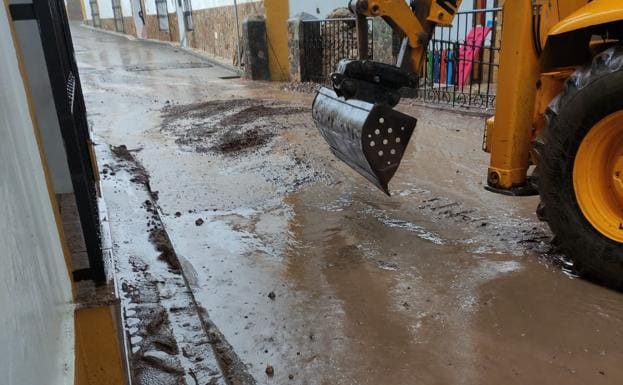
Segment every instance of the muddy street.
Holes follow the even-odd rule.
[[[571,265],[550,246],[550,230],[535,218],[536,198],[512,198],[484,191],[487,157],[481,152],[484,118],[421,107],[405,99],[399,108],[420,120],[404,162],[390,187],[394,197],[387,197],[334,158],[314,126],[310,111],[313,95],[280,84],[238,80],[230,70],[166,44],[138,41],[73,25],[72,32],[108,210],[117,277],[124,294],[123,307],[136,384],[362,384],[622,384],[623,375],[623,295],[577,278]]]

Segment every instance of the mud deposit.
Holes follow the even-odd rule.
[[[238,100],[224,100],[178,106],[169,106],[164,108],[162,114],[162,131],[171,133],[176,136],[175,142],[186,150],[192,150],[202,153],[211,151],[226,154],[235,154],[244,150],[256,148],[268,144],[278,131],[286,128],[280,117],[309,113],[309,108],[303,107],[295,107],[270,101],[261,101],[253,99],[240,99]]]
[[[126,312],[125,316],[132,321],[127,324],[128,330],[136,330],[130,338],[132,345],[131,364],[132,376],[136,384],[154,385],[187,384],[184,376],[189,376],[199,385],[199,378],[210,377],[208,384],[219,384],[220,373],[216,368],[202,365],[203,357],[201,345],[211,348],[226,381],[228,385],[250,385],[254,383],[239,358],[218,329],[210,320],[206,310],[199,306],[189,289],[189,283],[182,270],[182,265],[161,220],[157,205],[158,197],[150,188],[149,174],[133,154],[125,145],[111,146],[110,152],[118,161],[112,165],[107,163],[103,169],[115,175],[123,169],[128,173],[129,182],[136,184],[149,198],[140,205],[147,218],[146,226],[149,241],[158,253],[157,260],[166,264],[176,287],[188,290],[186,295],[180,295],[182,301],[186,297],[185,306],[174,306],[167,308],[163,305],[162,282],[151,270],[143,257],[133,256],[128,260],[134,274],[133,283],[123,282],[121,288],[132,306],[131,315]],[[195,341],[193,345],[180,348],[177,341],[181,337],[176,335],[171,324],[171,319],[182,314],[196,318],[193,331],[203,333],[204,341]],[[196,367],[185,368],[179,357],[192,361]],[[191,322],[186,321],[181,326],[187,328],[191,326]]]
[[[281,88],[285,91],[296,92],[313,95],[322,87],[318,83],[308,82],[292,82],[287,84]]]

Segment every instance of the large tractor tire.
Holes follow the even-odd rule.
[[[573,260],[575,269],[583,276],[617,290],[623,290],[623,47],[611,48],[596,56],[591,65],[576,71],[566,83],[564,91],[551,103],[547,112],[547,127],[543,136],[544,146],[541,150],[539,186],[541,199],[545,209],[544,215],[563,252]]]

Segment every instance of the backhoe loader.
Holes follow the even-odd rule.
[[[623,290],[623,0],[505,0],[504,6],[496,114],[485,123],[484,150],[491,154],[487,177],[487,189],[495,193],[517,196],[540,195],[541,202],[536,214],[549,224],[558,247],[574,262],[575,269],[584,276],[615,289]],[[426,57],[427,47],[436,26],[451,26],[462,0],[351,0],[348,7],[356,15],[359,46],[359,59],[343,59],[331,77],[332,88],[321,88],[315,98],[312,113],[317,126],[334,154],[388,195],[388,184],[397,170],[417,123],[416,119],[395,110],[404,87],[418,88]],[[367,17],[381,17],[404,37],[396,65],[367,61]]]

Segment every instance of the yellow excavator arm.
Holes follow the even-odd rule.
[[[341,60],[336,72],[331,75],[332,89],[322,88],[316,96],[313,107],[313,119],[335,155],[383,191],[389,195],[388,184],[397,170],[418,120],[393,109],[400,100],[400,89],[404,87],[417,88],[426,58],[427,47],[436,25],[451,25],[462,0],[415,0],[408,4],[403,0],[351,0],[348,7],[356,15],[359,46],[359,60]],[[404,35],[396,66],[367,60],[368,25],[366,17],[381,17],[394,29]]]
[[[426,58],[426,50],[435,26],[450,26],[463,0],[426,0],[412,1],[410,5],[402,0],[350,0],[349,9],[359,17],[381,17],[395,30],[403,34],[405,49],[409,49],[410,67],[411,71],[417,75],[421,74],[423,64]],[[367,30],[361,29],[358,37],[360,41],[367,41],[365,34]],[[400,56],[398,66],[402,65]]]

